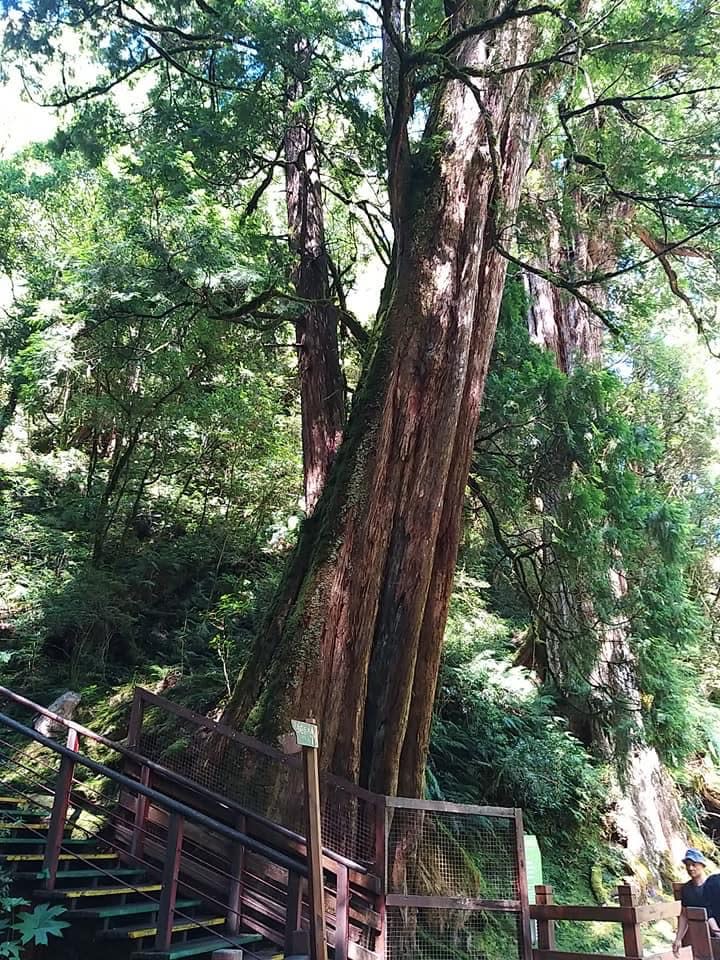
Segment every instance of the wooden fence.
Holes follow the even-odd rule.
[[[638,903],[636,893],[630,885],[618,885],[619,906],[589,906],[561,905],[553,903],[553,888],[548,885],[536,885],[536,904],[530,907],[530,915],[537,923],[537,946],[533,950],[533,960],[644,960],[675,960],[675,955],[669,950],[649,956],[644,951],[642,925],[662,919],[675,920],[680,914],[680,902],[674,901],[642,905]],[[624,949],[622,954],[592,954],[557,950],[555,939],[555,923],[559,921],[571,921],[616,923],[622,926]],[[685,943],[678,955],[681,960],[713,960],[720,957],[720,950],[714,954],[704,909],[690,908],[687,912],[689,927]]]

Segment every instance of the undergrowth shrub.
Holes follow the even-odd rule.
[[[604,792],[602,768],[593,763],[580,743],[565,729],[564,722],[552,713],[552,699],[537,692],[524,697],[509,692],[489,677],[476,653],[460,644],[449,644],[446,650],[433,725],[429,781],[446,797],[461,802],[523,807],[528,827],[540,833],[570,836],[590,825],[602,809]]]

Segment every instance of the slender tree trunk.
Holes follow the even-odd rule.
[[[288,84],[287,115],[294,118],[285,133],[286,201],[291,248],[298,259],[293,275],[296,294],[306,303],[296,323],[300,385],[305,499],[308,516],[314,510],[342,438],[345,416],[345,390],[339,355],[337,325],[338,313],[331,299],[329,262],[326,249],[321,182],[313,122],[307,110],[296,106],[306,92],[306,77],[309,52],[305,44],[299,43],[295,52],[296,74]]]
[[[602,723],[598,712],[601,702],[606,708],[608,689],[603,696],[600,691],[611,679],[613,652],[609,647],[617,638],[615,631],[597,622],[596,605],[592,596],[569,589],[555,554],[553,531],[554,519],[560,517],[565,507],[558,484],[569,479],[573,468],[572,460],[557,465],[556,478],[540,492],[543,514],[542,580],[539,584],[537,634],[543,642],[541,673],[549,675],[563,696],[573,732],[588,745],[600,746]],[[593,364],[601,361],[604,327],[589,306],[538,275],[526,272],[525,281],[529,301],[528,328],[531,338],[537,345],[553,353],[559,370],[570,375],[578,364]],[[612,270],[617,256],[610,222],[599,233],[603,242],[593,241],[586,230],[577,226],[564,232],[558,220],[550,220],[545,260],[539,265],[545,270],[565,276],[588,276]],[[572,693],[580,677],[597,687],[596,693],[586,698]],[[588,297],[601,307],[607,302],[604,288],[597,286],[588,290]],[[577,223],[582,223],[584,213],[582,197],[574,195]],[[581,643],[582,636],[595,638],[597,648],[593,653],[591,640]],[[602,652],[605,673],[598,672]]]
[[[2,442],[5,433],[13,421],[19,400],[20,392],[20,386],[16,379],[12,379],[10,386],[10,390],[5,404],[0,414],[0,442]]]
[[[603,338],[605,330],[602,321],[587,304],[580,301],[569,292],[554,285],[538,275],[527,273],[525,279],[529,302],[528,325],[531,339],[541,347],[554,353],[558,367],[565,373],[570,373],[577,362],[596,363],[601,360]],[[572,277],[586,277],[607,272],[615,267],[617,256],[617,243],[613,233],[617,219],[611,215],[593,237],[581,228],[563,233],[557,220],[550,220],[544,268],[554,273]],[[602,308],[607,301],[603,286],[589,286],[587,297]],[[576,195],[575,202],[581,217],[582,199]]]
[[[656,750],[642,743],[641,690],[627,626],[621,615],[607,623],[597,621],[594,598],[581,592],[571,593],[557,578],[554,557],[548,558],[545,596],[555,608],[545,622],[557,620],[561,629],[554,631],[538,627],[545,641],[547,666],[565,699],[565,707],[573,732],[590,747],[610,760],[622,758],[623,776],[614,786],[613,816],[616,833],[624,839],[630,859],[638,861],[662,883],[666,878],[667,862],[678,858],[687,841],[676,789]],[[596,363],[602,360],[603,329],[588,307],[536,276],[527,277],[527,286],[531,298],[528,319],[531,336],[543,347],[554,352],[559,368],[569,374],[577,363]],[[629,211],[617,207],[607,214],[607,222],[599,228],[597,238],[577,230],[564,256],[572,255],[574,263],[562,262],[560,253],[548,264],[552,271],[566,272],[574,266],[587,275],[611,271],[616,266],[618,245],[612,225]],[[619,604],[628,592],[621,556],[612,563],[609,557],[607,573],[610,593]],[[608,722],[607,709],[633,717],[636,742],[616,743],[617,723]],[[594,631],[595,647],[580,665],[577,661],[577,633]],[[572,694],[579,669],[591,687],[591,694],[578,702],[577,694]],[[555,515],[561,507],[549,489],[543,496],[546,511]],[[602,289],[595,288],[591,297],[600,306],[606,305]],[[573,464],[567,463],[568,477]]]
[[[527,161],[532,122],[528,108],[530,79],[522,72],[479,82],[448,81],[438,93],[427,126],[422,160],[391,180],[397,234],[394,283],[375,352],[356,399],[346,437],[315,515],[306,524],[267,625],[228,706],[226,717],[272,739],[288,731],[290,716],[316,715],[322,723],[323,765],[380,791],[397,791],[401,758],[414,769],[403,771],[402,783],[417,789],[424,768],[428,727],[458,542],[464,490],[506,266],[494,248],[496,209],[512,219]],[[483,36],[469,36],[457,49],[457,66],[524,61],[530,40],[530,22],[522,19],[494,31],[492,48]],[[419,731],[423,742],[405,745]]]

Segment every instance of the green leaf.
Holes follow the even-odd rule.
[[[58,905],[40,904],[31,911],[22,911],[19,915],[19,920],[11,928],[20,934],[21,944],[33,943],[39,945],[47,945],[49,935],[61,936],[61,931],[70,925],[66,922],[57,918],[66,912],[64,907]]]

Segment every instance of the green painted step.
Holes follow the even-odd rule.
[[[59,861],[74,861],[82,857],[83,860],[94,861],[109,861],[118,859],[118,855],[114,853],[85,852],[81,854],[67,853],[61,853],[59,857]],[[4,862],[42,862],[45,856],[44,853],[33,853],[29,854],[8,854],[0,855],[0,860]]]
[[[5,816],[9,818],[25,820],[30,819],[40,819],[45,820],[50,818],[51,814],[51,810],[34,808],[32,809],[13,809],[4,811],[0,809],[0,815]]]
[[[118,904],[90,909],[73,909],[67,912],[71,918],[82,919],[98,919],[98,920],[137,915],[158,913],[160,903],[148,901],[143,903]],[[179,910],[186,910],[202,905],[202,900],[184,899],[178,899],[175,906]]]
[[[70,880],[90,878],[113,879],[116,877],[144,877],[145,871],[141,869],[129,868],[111,868],[108,872],[113,875],[109,877],[95,869],[65,870],[58,870],[56,876],[58,880]],[[45,878],[45,872],[28,872],[15,872],[12,876],[22,879],[34,879],[41,880]]]
[[[30,830],[30,829],[48,831],[49,824],[47,820],[21,820],[12,821],[6,820],[0,820],[0,831],[5,830],[14,830],[21,829]]]
[[[248,944],[257,942],[262,939],[260,935],[254,934],[242,934],[235,936],[209,937],[172,945],[168,951],[143,950],[132,954],[132,960],[179,960],[186,957],[201,956],[212,953],[213,951],[233,946],[241,947]]]
[[[100,939],[119,939],[140,940],[155,937],[157,933],[157,926],[151,926],[141,927],[117,927],[95,934]],[[223,916],[219,917],[200,917],[188,920],[182,919],[175,922],[172,928],[172,933],[177,934],[195,931],[202,931],[209,927],[222,927],[227,919]]]

